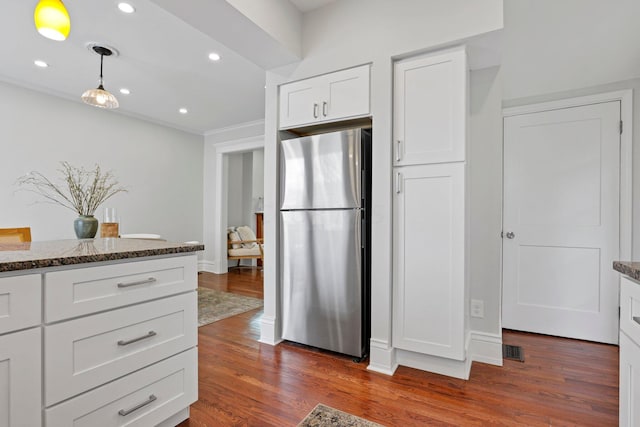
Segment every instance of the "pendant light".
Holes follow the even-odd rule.
[[[114,109],[119,107],[119,104],[114,95],[104,89],[103,84],[103,60],[104,56],[110,56],[113,52],[108,48],[101,46],[93,46],[92,48],[101,58],[100,71],[99,86],[95,89],[90,89],[84,92],[82,96],[83,102],[93,106],[109,109]]]
[[[34,20],[36,28],[41,35],[47,38],[58,41],[63,41],[68,37],[70,30],[70,17],[64,5],[61,0],[40,0],[35,9],[34,14]]]

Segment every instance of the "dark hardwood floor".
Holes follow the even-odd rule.
[[[204,326],[199,329],[199,400],[191,408],[191,418],[180,426],[296,426],[318,402],[388,426],[452,425],[458,426],[515,425],[540,426],[618,426],[618,348],[613,346],[504,330],[504,343],[523,346],[526,362],[505,360],[503,368],[474,362],[469,382],[402,367],[391,377],[366,370],[366,362],[357,364],[349,358],[332,355],[285,343],[274,347],[258,343],[261,310],[255,310]],[[246,294],[255,292],[254,296],[262,292],[262,275],[256,271],[246,270],[213,278],[200,274],[200,286],[225,286],[228,291]]]

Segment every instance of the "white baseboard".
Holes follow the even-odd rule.
[[[259,342],[270,345],[276,345],[283,341],[280,335],[277,331],[276,325],[276,321],[275,317],[263,315],[260,322],[260,330],[261,332]]]
[[[387,375],[393,375],[398,366],[398,365],[395,361],[395,349],[389,346],[388,343],[378,340],[370,339],[369,364],[366,369]]]
[[[200,260],[199,259],[197,269],[198,267],[198,271],[203,271],[213,273],[217,273],[217,271],[215,262],[206,260]]]
[[[468,380],[471,367],[471,358],[467,357],[465,360],[461,361],[423,354],[405,350],[396,349],[396,360],[399,365],[405,366],[425,371],[439,374],[462,379]]]
[[[471,341],[468,356],[474,361],[485,363],[497,366],[503,366],[502,343],[502,334],[491,334],[483,332],[473,331],[471,333]]]
[[[172,416],[168,418],[155,427],[175,427],[183,421],[189,418],[190,414],[190,406],[181,410]]]

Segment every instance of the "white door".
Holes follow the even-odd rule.
[[[503,317],[504,328],[609,343],[618,343],[618,280],[611,264],[619,255],[620,103],[616,101],[506,117],[504,122]]]

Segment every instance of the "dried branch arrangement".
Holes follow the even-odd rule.
[[[67,162],[61,162],[62,168],[58,170],[62,176],[59,183],[55,183],[40,173],[35,171],[21,177],[17,181],[17,185],[41,196],[49,202],[65,207],[81,215],[93,215],[99,206],[108,199],[118,193],[128,191],[120,185],[111,171],[103,172],[97,164],[93,170],[89,170],[71,165]]]

